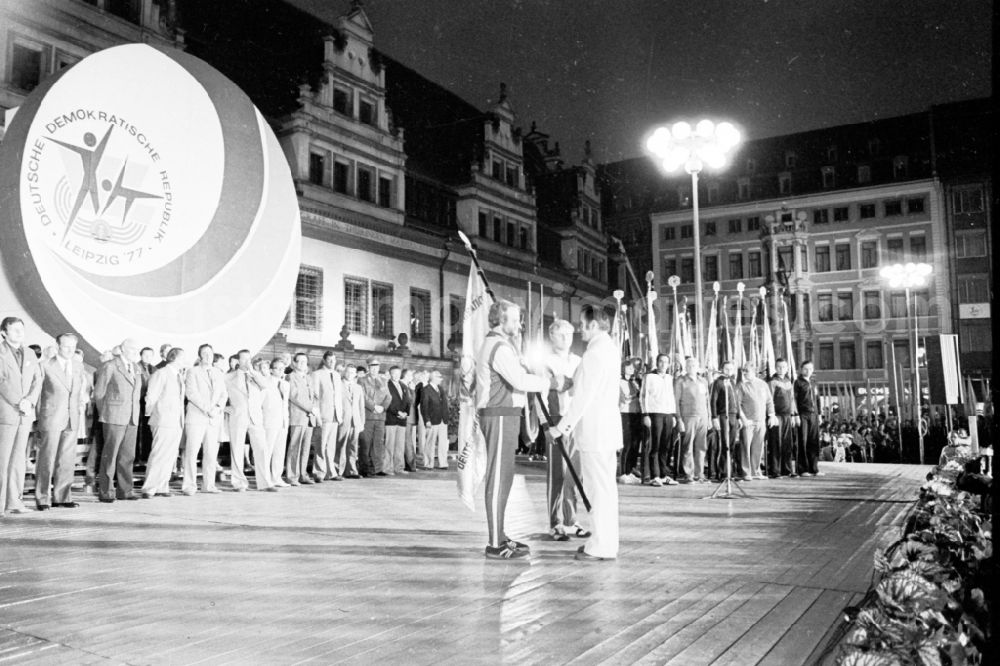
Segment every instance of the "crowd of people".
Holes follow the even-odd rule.
[[[0,324],[0,514],[26,512],[24,486],[30,462],[30,451],[34,449],[35,509],[77,508],[72,492],[79,441],[88,442],[86,489],[94,490],[102,503],[173,495],[170,480],[181,479],[180,494],[218,493],[220,444],[229,443],[228,483],[234,492],[249,490],[248,470],[258,491],[277,492],[280,488],[367,477],[375,478],[448,467],[448,434],[449,400],[440,371],[409,371],[393,365],[384,375],[377,357],[358,367],[339,362],[333,351],[325,352],[318,367],[311,369],[307,354],[284,354],[274,359],[254,358],[247,349],[226,358],[204,343],[190,361],[187,350],[162,344],[158,360],[153,349],[129,339],[102,355],[99,368],[89,372],[73,333],[58,334],[55,347],[45,350],[24,344],[25,330],[22,320],[8,316]],[[146,464],[141,487],[133,477],[137,462]]]

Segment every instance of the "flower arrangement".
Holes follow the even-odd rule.
[[[981,664],[990,658],[990,602],[984,593],[995,585],[996,572],[992,559],[992,515],[976,495],[966,491],[964,459],[951,459],[934,470],[921,490],[920,499],[905,528],[904,536],[886,549],[875,554],[875,576],[880,580],[861,606],[846,609],[847,631],[840,643],[836,663],[846,666],[869,665],[897,665]]]

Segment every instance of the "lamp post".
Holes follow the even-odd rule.
[[[699,175],[703,168],[720,169],[725,167],[732,152],[741,142],[741,134],[731,122],[716,123],[709,119],[701,119],[694,125],[681,121],[669,127],[663,126],[656,128],[646,140],[646,148],[665,172],[673,172],[682,166],[691,177],[692,187],[693,229],[696,314],[696,332],[695,355],[703,359],[703,288],[700,251],[700,231],[698,185]]]
[[[880,275],[888,281],[890,288],[897,289],[902,287],[905,291],[906,313],[907,321],[912,325],[912,336],[910,340],[911,350],[911,365],[913,373],[913,415],[919,438],[919,452],[920,464],[924,463],[924,435],[921,422],[920,376],[917,356],[918,352],[918,322],[914,295],[914,302],[911,310],[911,289],[925,285],[933,270],[931,264],[910,262],[905,264],[892,264],[881,269]]]

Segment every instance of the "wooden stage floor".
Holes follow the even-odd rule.
[[[298,664],[302,663],[495,664],[811,664],[824,647],[843,607],[859,600],[870,586],[874,548],[896,537],[927,467],[822,463],[825,477],[745,483],[754,500],[709,500],[714,484],[665,487],[620,486],[622,548],[617,562],[583,563],[572,558],[579,542],[558,543],[545,540],[544,478],[540,464],[520,464],[508,516],[509,534],[532,543],[531,562],[487,562],[481,553],[486,540],[484,509],[472,514],[458,503],[452,474],[440,472],[285,489],[281,492],[180,496],[103,505],[86,496],[81,507],[0,518],[0,664]]]

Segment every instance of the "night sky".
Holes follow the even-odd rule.
[[[991,95],[992,3],[987,0],[479,0],[365,0],[364,7],[375,29],[375,47],[484,109],[497,98],[500,80],[506,83],[520,124],[527,131],[533,121],[561,145],[564,158],[573,163],[582,159],[584,140],[590,139],[598,162],[642,155],[642,137],[655,123],[699,115],[728,118],[742,127],[747,138],[758,138],[921,111],[931,104]],[[348,0],[290,0],[331,23],[348,9]]]

